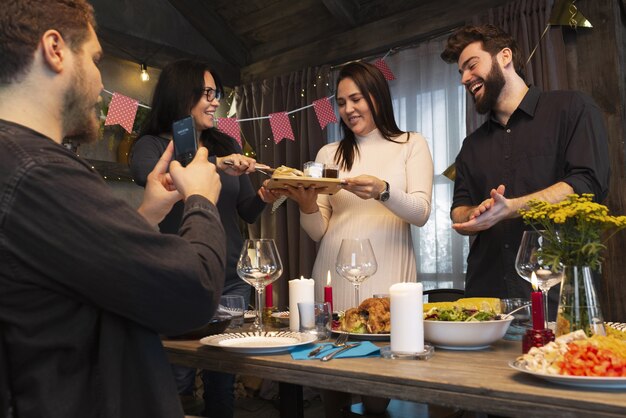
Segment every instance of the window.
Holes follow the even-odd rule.
[[[419,280],[423,283],[425,289],[438,288],[464,288],[466,261],[469,249],[468,238],[460,235],[452,229],[449,215],[454,183],[442,174],[447,167],[454,162],[466,133],[466,100],[465,89],[461,86],[457,66],[445,63],[439,56],[444,47],[446,37],[429,41],[386,57],[385,61],[397,78],[389,82],[396,120],[401,130],[421,132],[428,142],[434,164],[433,194],[430,219],[423,228],[412,227],[412,233]],[[331,142],[341,138],[339,124],[328,127],[328,137]]]

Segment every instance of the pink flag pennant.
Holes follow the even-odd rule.
[[[281,142],[283,138],[286,138],[295,141],[295,139],[289,119],[288,113],[284,112],[279,112],[277,113],[273,113],[269,115],[271,128],[274,138],[274,142],[277,144]]]
[[[127,132],[131,133],[138,107],[138,101],[118,93],[113,93],[104,125],[111,125],[118,124],[124,128]]]
[[[242,144],[239,126],[238,122],[236,118],[219,118],[217,121],[217,126],[219,130],[235,139],[241,148]]]
[[[332,107],[330,103],[330,98],[324,98],[313,101],[313,106],[320,126],[322,130],[330,123],[336,123],[337,119]]]
[[[377,67],[383,74],[386,80],[390,81],[391,80],[395,80],[395,76],[391,70],[383,59],[379,59],[372,64]]]

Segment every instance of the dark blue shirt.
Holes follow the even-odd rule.
[[[159,334],[176,335],[201,326],[210,320],[217,306],[222,289],[225,257],[224,232],[215,206],[202,196],[190,196],[186,201],[179,235],[166,235],[154,230],[137,211],[115,196],[109,187],[88,163],[52,140],[22,126],[0,120],[0,347],[0,389],[6,382],[13,395],[15,417],[111,417],[182,417],[183,413]],[[0,395],[0,416],[5,416],[6,397]]]

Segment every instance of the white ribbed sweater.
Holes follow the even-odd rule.
[[[343,238],[370,238],[378,264],[378,272],[361,285],[361,300],[378,293],[387,293],[390,285],[400,281],[416,281],[416,269],[410,230],[410,223],[421,227],[429,218],[432,191],[433,164],[426,140],[421,134],[411,133],[408,143],[395,143],[385,140],[377,129],[363,137],[357,137],[360,152],[349,172],[340,171],[339,178],[345,178],[368,174],[386,181],[390,184],[390,199],[385,203],[372,199],[364,200],[344,189],[333,196],[319,195],[317,201],[320,211],[312,214],[300,214],[301,225],[311,238],[321,242],[313,270],[313,277],[316,281],[315,300],[323,300],[323,288],[326,283],[327,271],[331,271],[335,310],[343,310],[354,306],[354,294],[352,284],[335,272],[336,257]],[[337,142],[325,146],[317,153],[316,162],[331,163],[338,146]],[[406,134],[396,138],[401,141],[405,139]]]

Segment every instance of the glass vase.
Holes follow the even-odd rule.
[[[596,335],[606,335],[599,299],[594,282],[594,274],[592,270],[589,266],[565,266],[559,300],[556,328],[556,337],[581,329],[589,336]]]

